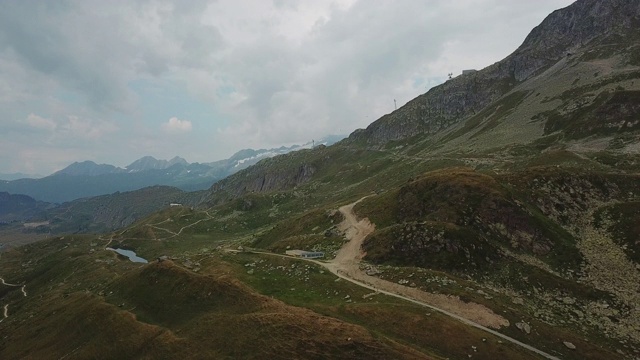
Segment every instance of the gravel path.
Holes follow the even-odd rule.
[[[346,237],[349,241],[339,251],[333,261],[329,262],[311,261],[326,268],[339,277],[358,285],[384,294],[400,298],[413,303],[427,307],[464,323],[492,334],[544,357],[548,359],[557,360],[558,358],[534,347],[512,338],[494,330],[504,326],[509,326],[509,321],[481,304],[463,302],[457,297],[438,294],[432,294],[367,275],[360,268],[360,261],[365,254],[360,250],[364,239],[375,230],[375,226],[367,219],[358,220],[353,211],[355,205],[369,196],[367,196],[351,204],[343,206],[338,210],[344,215],[344,221],[339,225],[339,229],[344,232]]]
[[[490,309],[481,304],[464,302],[457,297],[440,294],[433,294],[368,275],[360,269],[360,261],[365,254],[361,250],[364,239],[375,230],[375,226],[367,219],[358,220],[353,211],[355,205],[367,197],[351,204],[343,206],[338,210],[344,215],[344,221],[337,227],[343,232],[349,241],[339,251],[334,260],[326,265],[335,274],[340,273],[350,278],[367,284],[378,290],[385,290],[405,297],[432,305],[484,326],[496,329],[509,325],[509,321],[503,317],[496,314]]]
[[[21,291],[24,297],[28,296],[27,295],[26,289],[26,285],[13,284],[5,282],[4,278],[0,277],[0,282],[2,285],[14,287],[21,287]],[[3,319],[0,319],[1,323],[4,319],[8,318],[8,310],[9,304],[5,304],[3,308]]]

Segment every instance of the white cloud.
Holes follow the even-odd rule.
[[[305,18],[307,27],[274,15],[258,31],[248,26],[237,29],[232,26],[243,19],[257,26],[270,9],[245,15],[233,12],[234,6],[224,8],[227,16],[219,27],[228,43],[236,43],[232,38],[237,35],[239,40],[213,71],[222,73],[236,91],[236,97],[244,101],[225,109],[232,120],[218,133],[245,139],[254,139],[268,145],[305,140],[330,133],[348,133],[359,127],[365,127],[373,121],[394,109],[394,98],[400,106],[444,80],[449,72],[457,74],[468,68],[483,68],[513,52],[529,31],[553,9],[568,4],[570,0],[510,3],[508,7],[498,0],[441,0],[425,2],[409,1],[370,1],[360,0],[338,7],[327,6],[321,11],[307,13],[292,6],[284,12],[299,20]],[[219,2],[208,9],[220,9],[226,4]],[[216,99],[222,108],[226,99]],[[229,139],[220,137],[219,144]]]
[[[93,145],[95,140],[101,139],[111,133],[118,131],[119,127],[111,121],[104,121],[91,119],[75,115],[66,116],[63,120],[55,120],[43,117],[31,112],[24,121],[30,129],[37,130],[43,130],[48,134],[46,142],[52,145],[63,143],[89,141]]]
[[[171,117],[167,122],[162,124],[161,126],[164,131],[168,133],[184,133],[192,131],[192,125],[191,121],[187,120],[181,120],[176,117]]]
[[[44,118],[33,113],[30,113],[25,120],[27,124],[34,128],[46,130],[51,131],[56,130],[57,126],[56,122],[50,119]]]
[[[114,132],[119,129],[116,125],[110,122],[93,120],[79,117],[79,116],[72,115],[67,117],[67,122],[62,125],[61,128],[70,135],[83,139],[96,140],[102,138],[106,135]]]
[[[267,147],[305,141],[331,133],[343,134],[367,125],[393,109],[394,99],[401,105],[447,78],[446,73],[487,66],[514,51],[532,28],[553,10],[568,5],[573,0],[547,0],[525,1],[485,0],[376,1],[362,0],[197,0],[144,0],[114,3],[96,0],[71,0],[53,3],[47,0],[7,2],[0,13],[0,143],[7,143],[26,128],[34,134],[23,134],[16,146],[28,149],[45,142],[57,147],[72,143],[76,154],[100,153],[106,163],[110,158],[125,159],[123,165],[143,155],[172,157],[179,154],[201,162],[219,159],[245,147]],[[167,146],[167,136],[182,132],[180,139]],[[143,137],[146,143],[134,152],[127,144],[138,144]],[[163,154],[144,152],[162,148]],[[175,113],[190,120],[170,118]],[[54,150],[42,156],[58,157]],[[198,124],[198,131],[192,131],[192,121]],[[123,128],[116,136],[105,136]],[[0,153],[0,165],[7,162]]]

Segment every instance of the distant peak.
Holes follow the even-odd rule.
[[[143,156],[143,157],[135,161],[158,161],[155,157],[151,156]]]
[[[188,162],[184,158],[177,156],[176,156],[170,160],[169,161],[169,162],[171,165],[179,163],[184,164],[188,164]]]
[[[189,163],[183,158],[176,156],[170,160],[161,160],[157,159],[152,156],[145,156],[130,164],[125,168],[130,172],[141,171],[155,169],[165,169],[172,166],[177,164],[188,165]]]
[[[86,175],[90,176],[101,175],[103,174],[116,172],[120,169],[112,165],[104,164],[96,164],[94,161],[88,160],[80,162],[75,162],[63,169],[53,174],[58,175],[62,174],[75,176]]]

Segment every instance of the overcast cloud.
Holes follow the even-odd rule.
[[[305,142],[330,134],[348,134],[393,110],[395,100],[401,105],[445,80],[448,72],[458,73],[467,68],[482,68],[504,58],[521,44],[528,32],[554,10],[571,4],[569,0],[514,1],[510,0],[308,0],[245,0],[191,1],[171,0],[111,1],[85,0],[29,1],[11,0],[3,2],[0,14],[0,173],[19,172],[48,174],[75,161],[90,160],[124,166],[147,154],[160,158],[185,157],[188,161],[206,162],[224,158],[243,148],[271,147]]]

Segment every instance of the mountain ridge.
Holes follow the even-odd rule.
[[[98,164],[92,161],[89,160],[81,162],[75,162],[71,164],[63,169],[56,172],[51,175],[67,175],[74,176],[83,175],[94,176],[112,173],[122,172],[122,169],[116,167],[112,165],[106,164]]]
[[[11,181],[0,181],[0,190],[15,194],[25,194],[38,200],[54,203],[61,203],[81,198],[110,194],[119,191],[131,191],[155,185],[161,185],[177,187],[184,191],[197,191],[207,189],[214,183],[238,171],[269,158],[294,151],[311,148],[314,142],[270,149],[246,149],[238,151],[231,158],[208,163],[189,163],[183,158],[177,156],[169,160],[160,160],[150,156],[143,157],[122,168],[107,164],[97,164],[91,160],[76,162],[53,174],[39,179],[19,179]],[[317,143],[331,144],[343,138],[343,136],[328,136]]]
[[[477,72],[459,76],[431,89],[426,93],[415,98],[399,109],[376,120],[365,129],[356,130],[348,137],[348,141],[354,143],[361,142],[374,146],[381,146],[387,142],[401,140],[420,134],[433,135],[462,122],[513,89],[518,84],[540,73],[579,48],[592,45],[593,39],[599,39],[604,43],[626,33],[638,34],[637,24],[640,23],[640,4],[629,1],[580,0],[563,9],[557,10],[545,18],[542,23],[534,28],[525,39],[522,45],[506,58]]]
[[[186,166],[190,164],[183,158],[176,156],[169,160],[159,160],[151,156],[145,156],[141,158],[126,166],[125,169],[130,172],[134,172],[155,169],[165,169],[178,164]]]

